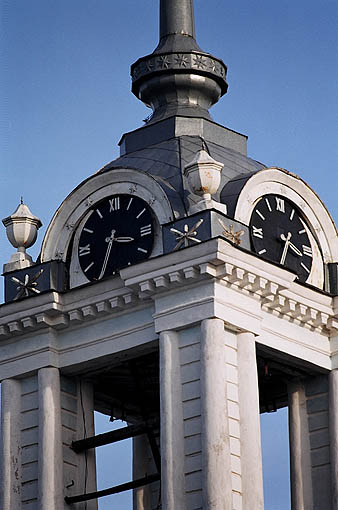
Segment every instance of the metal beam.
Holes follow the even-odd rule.
[[[143,434],[148,433],[148,431],[155,427],[159,425],[158,421],[154,421],[148,424],[143,423],[139,425],[134,425],[126,427],[113,431],[101,434],[72,442],[71,448],[77,453],[93,448],[104,445],[113,443]]]
[[[123,492],[147,485],[160,480],[160,474],[153,474],[140,479],[129,482],[106,489],[86,494],[76,495],[78,496],[66,496],[64,501],[68,504],[71,504],[86,501],[95,499],[106,496]]]

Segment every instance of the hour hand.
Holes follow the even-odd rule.
[[[117,242],[125,243],[134,241],[134,238],[129,236],[121,236],[119,237],[115,237],[114,241],[115,240]]]
[[[286,237],[285,234],[282,233],[280,237],[285,243],[282,255],[281,257],[280,264],[284,264],[290,243],[290,239],[292,235],[289,231]]]

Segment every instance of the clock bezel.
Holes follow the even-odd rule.
[[[267,229],[270,225],[270,221],[269,216],[265,216],[270,213],[273,214],[284,214],[284,211],[278,213],[277,205],[275,205],[273,199],[276,198],[276,204],[279,198],[293,208],[299,219],[299,222],[304,230],[307,237],[306,245],[309,243],[312,253],[312,258],[305,257],[307,268],[309,260],[311,260],[308,276],[304,280],[305,270],[296,271],[299,275],[299,281],[305,281],[309,284],[323,287],[322,286],[324,282],[324,266],[322,260],[322,256],[318,245],[302,213],[294,203],[284,196],[269,193],[258,198],[253,207],[250,219],[250,231],[251,245],[256,254],[260,256],[265,260],[280,264],[288,270],[295,270],[287,263],[289,255],[287,255],[284,264],[279,260],[275,259],[269,255],[269,250],[265,253],[261,253],[257,248],[269,248],[263,241],[260,242],[258,237],[254,235],[252,229],[254,223],[262,227],[265,238],[264,226],[265,221],[260,221],[259,216],[263,217],[259,212],[263,213],[261,208],[257,211],[257,207],[263,200],[264,206],[267,199],[269,207],[264,207],[263,211],[266,221]],[[281,220],[288,222],[288,218],[285,217]],[[267,242],[272,241],[268,234]],[[274,243],[278,244],[277,236]],[[290,233],[294,234],[290,227]],[[257,219],[253,219],[255,214]],[[286,230],[283,235],[287,235]],[[292,226],[292,220],[289,225]],[[282,243],[280,243],[281,247],[282,252]],[[291,242],[294,237],[292,235]]]
[[[87,281],[98,281],[104,278],[90,278],[85,273],[83,266],[87,265],[83,263],[83,257],[81,260],[79,253],[79,248],[84,228],[88,225],[88,221],[95,212],[96,207],[103,212],[103,203],[105,208],[107,201],[119,197],[122,201],[122,197],[127,197],[134,198],[142,202],[144,205],[143,207],[147,209],[151,216],[152,238],[151,251],[142,260],[138,261],[142,262],[152,255],[155,243],[156,219],[150,205],[145,200],[134,193],[119,193],[105,197],[100,201],[93,204],[88,212],[81,222],[74,237],[75,248],[78,251],[74,252],[74,260],[79,266]],[[117,273],[122,269],[128,266],[124,265],[118,268],[110,275],[106,275],[103,277],[112,276]],[[110,220],[109,216],[104,216],[101,221],[109,221]],[[94,238],[94,243],[102,241],[102,239],[96,240]],[[121,235],[128,235],[127,232]],[[118,224],[114,228],[118,229]],[[124,248],[125,244],[120,246]],[[110,264],[112,261],[110,258]],[[90,261],[94,262],[96,261],[92,260]],[[138,262],[133,262],[133,264]],[[112,225],[114,225],[113,221]]]
[[[129,182],[121,182],[108,186],[105,190],[104,196],[97,200],[98,193],[96,192],[90,195],[90,202],[84,215],[81,219],[74,234],[72,247],[70,256],[69,279],[70,289],[90,282],[83,272],[79,260],[78,250],[79,240],[84,226],[90,214],[93,207],[109,197],[124,194],[138,197],[146,202],[152,213],[154,230],[154,241],[152,250],[150,257],[156,256],[162,253],[162,239],[159,218],[157,213],[158,207],[157,201],[150,191],[142,186]]]
[[[259,170],[246,181],[238,196],[234,213],[234,219],[249,225],[252,212],[258,200],[264,195],[273,194],[285,197],[295,204],[302,213],[310,232],[318,248],[320,255],[320,259],[314,264],[312,264],[312,276],[307,279],[307,283],[323,289],[324,285],[323,263],[326,264],[338,259],[338,242],[337,231],[333,221],[326,208],[314,191],[301,179],[297,176],[283,169],[275,167]]]

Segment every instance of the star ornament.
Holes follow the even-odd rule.
[[[203,219],[201,219],[196,223],[189,229],[189,227],[186,223],[182,232],[174,228],[171,228],[170,231],[176,235],[176,241],[178,241],[173,251],[177,250],[183,246],[188,247],[190,241],[194,243],[201,243],[201,240],[197,238],[198,233],[197,232],[198,229],[203,222]]]
[[[240,245],[242,241],[240,237],[244,235],[244,230],[242,230],[235,232],[234,229],[233,225],[231,224],[227,227],[223,222],[223,221],[218,218],[218,221],[224,230],[223,230],[222,234],[225,238],[229,240],[234,244],[238,246]]]
[[[204,69],[206,66],[206,62],[203,56],[199,55],[196,55],[194,58],[194,65],[196,65],[198,69]]]
[[[24,280],[22,281],[15,277],[11,277],[11,281],[17,285],[17,293],[14,299],[15,300],[19,299],[23,297],[27,297],[31,294],[40,294],[40,290],[36,288],[38,284],[37,280],[39,279],[42,274],[44,270],[42,268],[38,273],[31,277],[27,274],[24,276]]]
[[[188,65],[188,60],[186,56],[179,54],[177,54],[175,58],[175,63],[182,67],[187,67]]]
[[[169,59],[168,55],[162,55],[164,56],[160,56],[157,60],[158,66],[162,69],[167,69],[170,67],[171,63]]]

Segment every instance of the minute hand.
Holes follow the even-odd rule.
[[[304,255],[302,253],[293,243],[289,242],[289,246],[292,251],[296,254],[300,256]]]
[[[115,234],[116,230],[112,230],[111,232],[111,236],[106,238],[105,241],[109,243],[108,244],[106,252],[105,257],[102,268],[100,274],[98,278],[99,280],[104,276],[106,269],[112,246],[113,242],[115,238]]]

